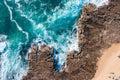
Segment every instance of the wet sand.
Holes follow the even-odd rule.
[[[98,64],[98,68],[96,72],[95,77],[91,80],[120,80],[120,76],[119,78],[120,74],[120,56],[119,58],[120,54],[120,44],[113,44],[111,47],[106,50],[102,52],[102,56],[99,60],[97,66]]]

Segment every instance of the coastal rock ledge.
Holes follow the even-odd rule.
[[[80,52],[70,51],[67,57],[67,68],[63,69],[63,71],[61,72],[56,71],[54,68],[53,52],[53,48],[49,48],[48,46],[44,45],[42,46],[40,50],[37,49],[37,45],[32,46],[31,50],[32,50],[30,54],[29,52],[29,69],[27,75],[23,77],[23,80],[92,80],[96,72],[97,68],[97,64],[98,60],[101,56],[102,55],[100,51],[109,48],[112,44],[116,44],[120,43],[120,0],[109,0],[109,5],[102,6],[98,8],[96,8],[93,4],[89,4],[82,8],[82,17],[79,19],[78,24],[78,40]]]

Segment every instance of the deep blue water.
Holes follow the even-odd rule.
[[[54,47],[55,51],[54,52],[54,59],[58,60],[56,69],[60,70],[61,69],[61,65],[65,62],[67,53],[72,50],[75,50],[80,51],[78,50],[77,39],[77,21],[79,17],[80,19],[81,13],[81,8],[87,3],[91,1],[89,0],[0,0],[0,80],[20,80],[22,76],[26,73],[29,67],[28,68],[27,55],[28,51],[32,44],[39,43],[37,42],[41,41],[45,44],[51,47]],[[10,79],[14,77],[14,79]],[[93,1],[95,0],[90,0]],[[57,55],[56,53],[57,50]]]

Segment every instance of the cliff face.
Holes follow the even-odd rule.
[[[110,44],[116,43],[120,43],[120,9],[119,4],[120,6],[120,0],[110,0],[109,5],[106,5],[97,9],[96,8],[94,5],[90,4],[86,5],[83,9],[82,12],[82,16],[79,20],[78,22],[78,26],[79,40],[78,40],[80,52],[75,52],[73,51],[69,52],[67,59],[67,68],[64,69],[63,72],[58,72],[54,70],[53,51],[53,49],[46,46],[45,45],[41,47],[41,50],[37,50],[37,45],[33,45],[31,53],[29,53],[29,57],[30,61],[29,66],[30,67],[27,75],[23,77],[23,80],[91,80],[94,76],[97,69],[96,63],[97,63],[99,57],[101,56],[100,51],[104,49],[106,49],[112,45]]]

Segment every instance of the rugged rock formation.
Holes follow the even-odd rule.
[[[120,6],[120,0],[110,0],[110,1],[109,5],[106,5],[97,9],[94,5],[90,4],[87,5],[83,8],[82,13],[82,17],[78,20],[79,44],[80,52],[77,52],[73,51],[68,54],[67,61],[67,68],[62,72],[58,72],[54,70],[53,52],[53,49],[46,46],[45,45],[40,48],[42,49],[38,51],[37,47],[35,44],[32,48],[32,51],[29,55],[30,59],[29,67],[30,66],[27,76],[23,77],[23,80],[91,80],[95,74],[97,68],[96,64],[98,60],[99,57],[101,56],[100,51],[101,50],[105,49],[111,46],[111,44],[116,43],[120,43],[120,9],[119,4]]]

